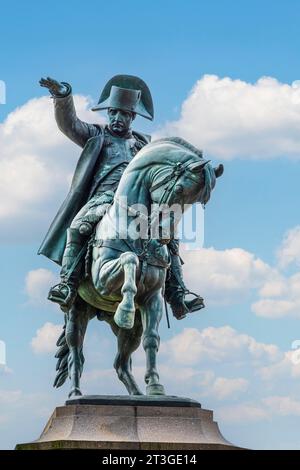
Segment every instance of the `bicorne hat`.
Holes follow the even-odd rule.
[[[149,89],[145,82],[136,76],[126,75],[116,75],[108,81],[102,92],[97,105],[91,109],[94,111],[111,108],[120,109],[126,111],[133,112],[150,120],[153,120],[154,114],[152,97]]]

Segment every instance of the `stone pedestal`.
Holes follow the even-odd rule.
[[[65,405],[55,409],[40,437],[36,441],[17,445],[17,450],[82,449],[131,450],[189,450],[212,449],[238,449],[233,445],[224,439],[220,432],[217,424],[213,419],[213,411],[202,409],[200,404],[194,400],[176,397],[114,396],[84,396],[68,400]]]

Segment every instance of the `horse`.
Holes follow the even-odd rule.
[[[80,383],[84,363],[83,346],[86,329],[89,321],[95,317],[109,324],[117,338],[118,350],[114,363],[118,378],[122,381],[130,395],[143,395],[132,373],[132,354],[142,342],[146,357],[146,367],[145,378],[147,396],[165,395],[164,387],[160,382],[156,361],[160,343],[159,326],[164,309],[163,296],[167,270],[170,263],[168,250],[166,245],[175,235],[177,226],[184,210],[195,202],[207,203],[216,182],[216,178],[223,173],[223,165],[213,168],[209,161],[203,159],[202,152],[181,138],[171,137],[158,140],[148,144],[130,161],[122,176],[113,201],[96,227],[93,240],[90,276],[81,281],[76,299],[69,311],[65,313],[65,323],[62,333],[57,342],[57,374],[53,386],[60,387],[69,376],[71,383],[69,398],[82,395]],[[174,217],[174,212],[164,210],[175,206],[180,207],[179,216]],[[137,225],[144,225],[144,236],[137,236]],[[150,234],[155,219],[156,235]],[[163,211],[164,216],[158,216]]]

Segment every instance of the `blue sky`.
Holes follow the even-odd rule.
[[[297,88],[291,84],[300,78],[299,39],[300,4],[296,1],[166,1],[145,2],[89,2],[86,12],[81,1],[67,5],[53,0],[50,7],[31,0],[17,6],[8,2],[1,6],[1,56],[0,79],[6,81],[7,103],[0,106],[1,228],[0,240],[2,305],[0,339],[6,341],[8,370],[0,372],[0,448],[12,448],[16,443],[35,439],[55,406],[63,403],[68,389],[51,390],[55,365],[51,344],[43,349],[37,341],[48,337],[62,321],[59,311],[44,300],[48,288],[58,271],[49,261],[36,255],[39,244],[67,190],[68,182],[80,150],[57,131],[46,91],[38,86],[39,77],[49,75],[72,84],[79,116],[85,120],[100,119],[88,110],[109,78],[117,73],[137,74],[146,81],[152,91],[155,107],[155,123],[136,120],[135,128],[152,134],[176,132],[203,148],[204,154],[225,165],[225,174],[219,182],[205,213],[205,253],[199,253],[191,269],[192,257],[186,255],[186,281],[207,299],[207,309],[180,322],[172,321],[171,331],[162,320],[161,378],[172,394],[194,396],[206,407],[212,408],[226,438],[244,447],[261,448],[298,448],[300,372],[289,360],[292,342],[300,336],[296,277],[299,271],[300,250],[299,221],[300,127]],[[115,345],[105,326],[94,321],[90,326],[86,346],[87,372],[83,388],[89,393],[125,393],[111,370]],[[174,353],[172,339],[197,343],[196,351],[184,348],[187,364]],[[141,351],[136,357],[138,378],[142,381],[143,355]],[[167,365],[175,363],[178,371],[176,381],[167,375]],[[286,303],[272,304],[279,312],[276,318],[267,305],[276,298]],[[275,281],[283,293],[278,298],[269,292]],[[257,82],[266,75],[276,81]],[[184,373],[190,377],[183,386]],[[233,421],[229,416],[233,414],[240,418]]]

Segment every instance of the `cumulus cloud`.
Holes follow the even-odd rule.
[[[185,138],[204,150],[206,154],[225,159],[237,158],[272,158],[280,156],[300,157],[300,88],[298,82],[291,84],[281,83],[273,77],[262,77],[254,84],[239,80],[234,80],[228,77],[222,78],[215,75],[205,75],[197,81],[186,100],[182,104],[180,117],[177,121],[169,122],[160,130],[159,135],[178,135]]]
[[[267,282],[262,287],[259,294],[262,298],[251,305],[251,309],[256,315],[271,319],[282,318],[288,316],[300,317],[300,273],[297,273],[285,278],[282,276],[280,280]]]
[[[287,275],[284,270],[293,263],[297,268],[300,263],[300,226],[297,226],[287,231],[277,252],[277,256],[278,266],[274,269],[271,276],[266,278],[258,292],[259,299],[251,304],[251,310],[258,316],[273,319],[283,318],[288,316],[293,317],[300,317],[300,271]]]
[[[248,390],[249,384],[247,379],[240,377],[229,377],[217,376],[212,363],[207,364],[199,360],[199,364],[195,363],[191,366],[184,366],[183,361],[179,362],[173,357],[166,357],[165,355],[159,366],[159,370],[160,376],[165,386],[166,393],[171,395],[174,394],[182,396],[193,397],[197,400],[201,399],[205,401],[215,399],[219,402],[220,401],[236,399]],[[137,366],[133,365],[133,372],[135,377],[143,390],[144,386],[144,379],[145,369],[144,365]],[[174,374],[174,366],[176,366],[176,374]],[[207,368],[208,364],[210,368]]]
[[[37,269],[29,271],[27,274],[25,281],[25,289],[28,296],[30,302],[34,304],[39,304],[44,303],[47,297],[48,292],[51,286],[58,282],[57,277],[52,271],[42,268]]]
[[[300,317],[300,272],[287,275],[284,268],[294,262],[298,263],[300,259],[300,227],[295,227],[287,232],[280,247],[277,251],[277,261],[273,267],[251,253],[240,248],[234,248],[223,250],[217,250],[211,247],[195,250],[187,250],[182,247],[181,254],[185,262],[183,267],[186,284],[192,291],[204,294],[206,306],[238,303],[246,300],[252,294],[257,294],[257,299],[251,303],[251,311],[258,316],[271,319],[278,319],[286,317]]]
[[[264,283],[259,292],[260,297],[276,297],[284,295],[286,292],[287,288],[285,280],[286,279],[280,278],[272,280],[271,280]]]
[[[168,393],[200,399],[203,406],[214,409],[220,426],[225,422],[235,426],[269,420],[275,416],[282,417],[293,415],[293,408],[298,413],[300,402],[297,398],[297,384],[300,374],[300,350],[282,351],[276,345],[257,341],[254,337],[235,330],[231,326],[213,327],[206,328],[202,331],[194,328],[188,328],[161,344],[159,370],[162,382],[165,386]],[[143,384],[144,366],[140,365],[133,370],[135,375]],[[291,394],[285,392],[292,389]]]
[[[39,225],[47,227],[67,192],[71,177],[80,153],[80,148],[67,139],[57,128],[53,113],[53,106],[49,97],[44,97],[36,99],[32,99],[9,114],[3,123],[0,123],[0,183],[1,197],[0,206],[1,236],[9,239],[21,237],[23,241],[31,238]],[[82,96],[75,96],[75,103],[78,114],[81,119],[88,122],[97,122],[98,116],[89,110],[90,106],[89,98]]]
[[[237,397],[240,393],[244,392],[248,389],[249,383],[247,379],[241,378],[234,378],[218,377],[213,383],[211,391],[216,398],[220,400]]]
[[[210,327],[206,328],[201,331],[195,328],[186,328],[179,334],[164,343],[161,348],[161,352],[170,358],[172,363],[174,361],[179,364],[192,365],[207,361],[218,362],[231,361],[235,360],[239,361],[246,360],[258,360],[270,362],[275,361],[282,355],[276,345],[257,342],[254,338],[246,334],[239,333],[230,326],[217,327]]]
[[[242,403],[234,405],[224,406],[218,409],[218,415],[219,419],[225,422],[233,424],[245,424],[270,419],[276,416],[300,416],[300,401],[290,396],[269,396],[259,400],[257,403],[250,402]]]
[[[191,251],[182,251],[182,256],[185,262],[184,269],[185,277],[187,285],[196,291],[200,289],[205,295],[206,304],[223,304],[241,301],[251,290],[262,287],[267,280],[275,276],[274,270],[268,265],[251,253],[239,248],[235,248],[224,250],[217,250],[212,248]]]
[[[272,396],[262,399],[263,403],[268,407],[270,412],[274,415],[288,416],[289,415],[295,416],[300,416],[300,401],[292,397],[288,396]]]
[[[202,330],[194,328],[187,328],[169,340],[163,342],[160,349],[160,355],[162,363],[162,374],[173,388],[195,394],[206,399],[231,400],[238,398],[242,395],[255,396],[259,400],[264,399],[267,393],[275,391],[277,396],[281,391],[292,390],[297,394],[300,371],[300,340],[294,341],[289,351],[282,351],[276,344],[259,342],[252,336],[237,331],[228,325],[223,327],[209,327]],[[242,412],[248,413],[248,403],[245,409],[243,404]],[[257,407],[256,403],[253,417],[257,416],[255,411]],[[174,374],[174,367],[176,367],[176,378]]]
[[[248,390],[253,382],[262,381],[253,393],[258,393],[262,395],[268,390],[279,390],[282,386],[295,391],[300,377],[300,340],[295,340],[291,345],[291,350],[283,351],[273,344],[261,343],[251,336],[238,332],[227,326],[219,328],[208,328],[202,331],[189,329],[185,330],[162,345],[162,353],[168,364],[175,364],[179,372],[185,361],[188,366],[184,378],[187,383],[192,381],[196,385],[197,374],[205,375],[206,381],[202,383],[198,382],[203,396],[213,396],[218,399],[232,398],[239,394]],[[229,374],[243,372],[247,377],[234,377],[218,376],[218,370],[223,371],[227,370]],[[203,370],[203,366],[211,368]],[[221,365],[220,369],[217,364]]]
[[[300,266],[300,226],[297,226],[290,230],[286,233],[281,246],[278,251],[277,256],[278,254],[279,265],[284,268],[294,262]]]
[[[56,349],[56,342],[61,333],[62,329],[62,325],[56,325],[47,321],[41,328],[37,330],[36,335],[31,341],[31,346],[34,353],[36,354],[53,353]]]
[[[295,302],[287,300],[262,299],[252,304],[251,308],[254,313],[258,316],[274,319],[278,318],[282,318],[289,315],[300,315],[300,301]]]
[[[273,382],[284,379],[299,379],[300,375],[300,350],[299,348],[300,344],[298,344],[297,349],[286,351],[280,359],[272,364],[269,364],[262,367],[257,371],[258,375],[265,381],[269,381]],[[296,342],[299,343],[299,340]]]
[[[247,379],[239,377],[228,377],[218,376],[217,377],[212,364],[210,369],[203,369],[203,363],[196,364],[192,367],[186,367],[182,364],[173,361],[173,360],[162,363],[159,369],[161,376],[167,385],[167,390],[183,393],[186,396],[193,396],[197,399],[215,399],[219,401],[236,399],[248,390],[249,384]],[[138,371],[138,375],[136,375],[136,367],[133,374],[142,380],[144,373],[144,368],[140,367]],[[174,364],[176,364],[176,375],[174,375]],[[171,361],[173,365],[171,368]]]

